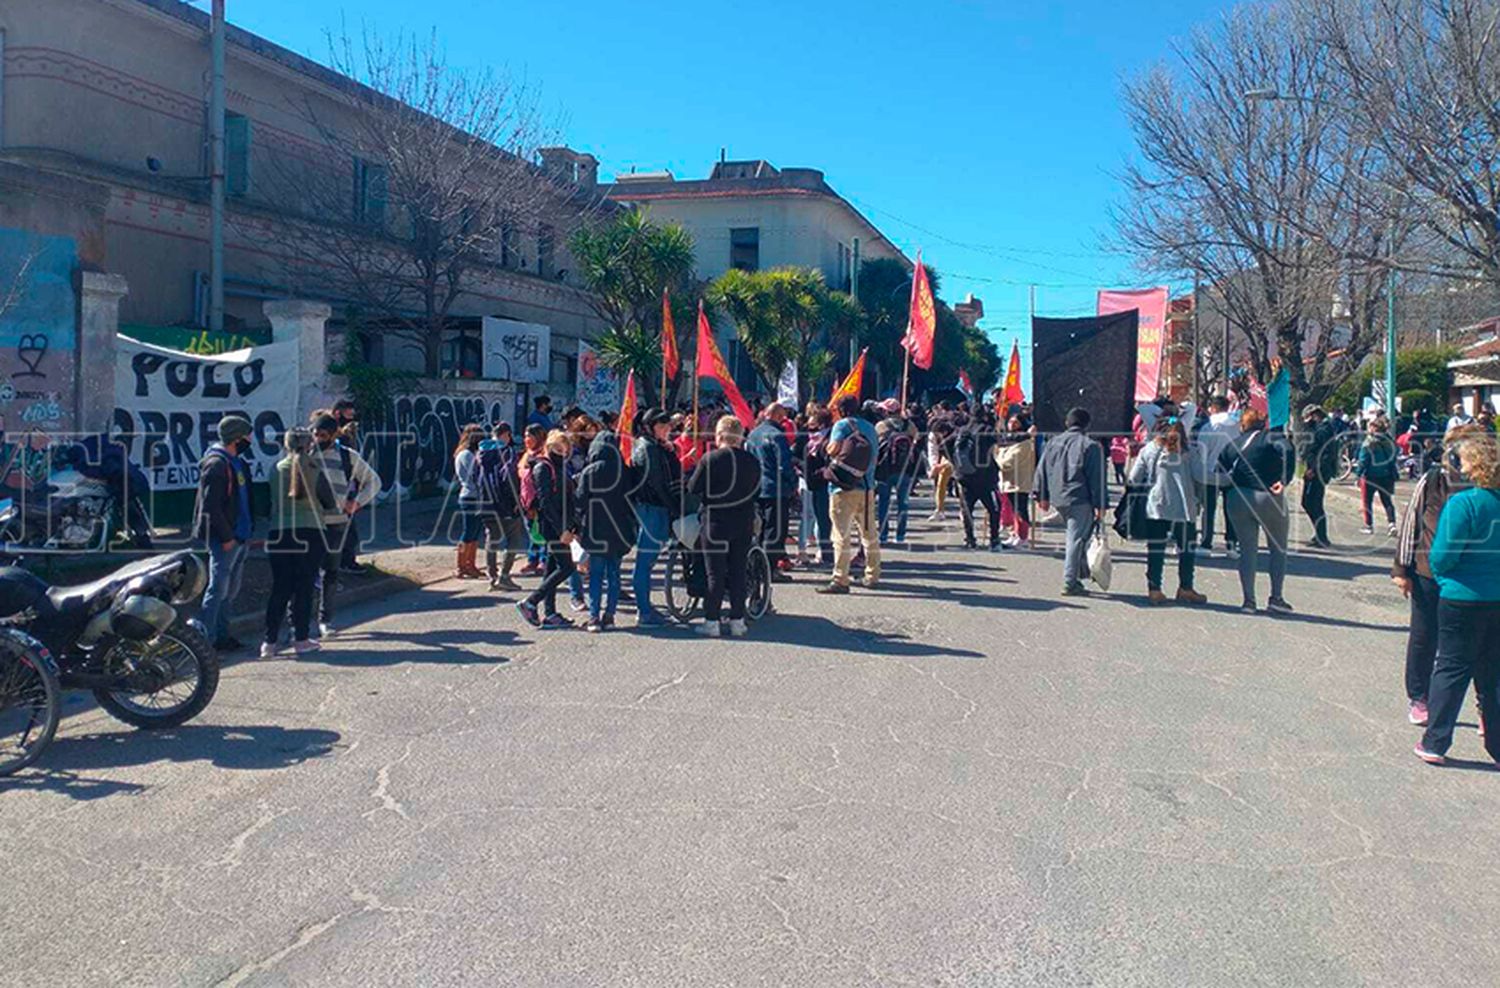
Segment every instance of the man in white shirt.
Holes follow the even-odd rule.
[[[1463,402],[1453,404],[1452,413],[1447,423],[1447,431],[1451,431],[1460,426],[1469,424],[1473,422],[1473,417],[1466,413]]]

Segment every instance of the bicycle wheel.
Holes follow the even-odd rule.
[[[747,582],[746,615],[749,620],[759,620],[770,612],[772,599],[772,572],[768,555],[763,546],[755,545],[750,548],[747,558]]]
[[[52,741],[60,719],[60,687],[57,675],[49,662],[40,659],[22,647],[7,642],[0,649],[0,776],[10,775],[34,762]]]
[[[689,568],[691,564],[690,553],[679,543],[673,543],[667,554],[665,584],[665,595],[668,611],[672,618],[682,624],[689,624],[701,609],[701,599],[692,595],[689,589]]]

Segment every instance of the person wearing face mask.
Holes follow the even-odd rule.
[[[243,648],[244,644],[229,634],[230,614],[239,591],[253,526],[250,495],[250,468],[245,456],[251,446],[252,423],[241,415],[226,415],[218,424],[219,441],[209,447],[199,464],[200,475],[195,508],[194,534],[205,541],[209,559],[208,583],[202,599],[201,620],[218,650],[231,651]]]
[[[315,445],[311,455],[316,465],[328,479],[338,501],[336,507],[324,513],[323,526],[329,552],[320,565],[315,601],[318,606],[318,628],[321,638],[334,635],[335,600],[345,541],[351,534],[356,514],[371,503],[380,492],[381,482],[378,475],[358,453],[339,439],[340,423],[330,410],[316,410],[309,419]]]

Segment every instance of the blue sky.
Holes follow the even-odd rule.
[[[502,65],[536,85],[560,120],[565,141],[600,157],[602,173],[668,167],[680,177],[704,177],[723,146],[732,158],[766,158],[778,166],[820,167],[834,187],[859,206],[902,248],[923,254],[943,275],[943,296],[955,302],[971,291],[986,302],[986,327],[1007,352],[1011,331],[1026,326],[1027,284],[1038,283],[1038,311],[1050,315],[1090,314],[1096,285],[1129,286],[1142,280],[1128,259],[1106,253],[1118,176],[1132,145],[1118,102],[1120,80],[1168,54],[1169,44],[1225,7],[1205,0],[964,0],[712,3],[570,0],[566,3],[378,0],[349,4],[319,0],[228,0],[230,21],[316,59],[327,56],[325,31],[345,20],[354,28],[440,32],[456,65]]]

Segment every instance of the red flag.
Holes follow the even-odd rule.
[[[664,372],[667,379],[675,379],[679,373],[680,363],[675,329],[668,291],[664,287],[662,301],[662,347]]]
[[[866,362],[867,347],[860,354],[847,376],[835,391],[829,401],[829,408],[837,414],[837,405],[841,398],[852,395],[857,398],[862,395],[863,387],[863,379]]]
[[[935,303],[919,250],[912,283],[909,324],[901,345],[911,354],[912,363],[921,369],[930,369],[933,362],[936,322]]]
[[[638,411],[638,399],[633,369],[628,375],[618,421],[617,428],[622,454],[628,464],[633,451],[633,424]]]
[[[756,417],[736,385],[714,340],[713,333],[700,299],[698,314],[698,335],[695,361],[697,377],[714,379],[723,390],[735,414],[747,429],[754,428]]]
[[[1001,396],[1001,402],[1006,406],[1024,402],[1024,392],[1020,383],[1021,375],[1021,365],[1018,341],[1013,341],[1013,347]]]
[[[966,369],[961,369],[959,375],[959,387],[962,392],[972,398],[974,397],[974,390],[971,379],[967,373]]]

